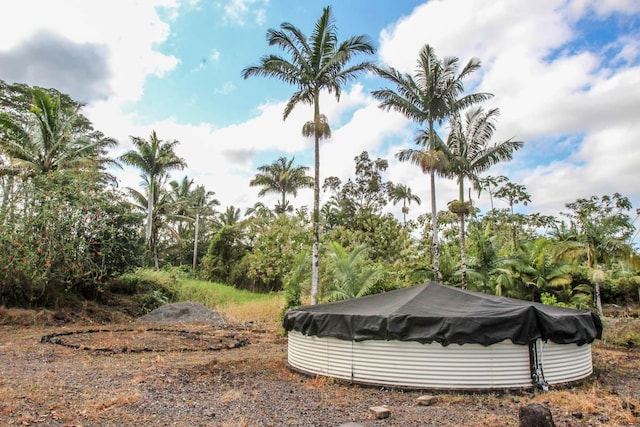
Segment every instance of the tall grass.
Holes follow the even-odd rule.
[[[280,293],[262,294],[254,293],[218,283],[183,278],[177,281],[175,297],[177,301],[190,301],[202,303],[208,307],[217,311],[228,321],[242,323],[251,322],[263,324],[273,328],[278,328],[280,324],[280,314],[284,305],[284,296]]]

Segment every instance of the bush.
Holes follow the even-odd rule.
[[[135,303],[140,309],[144,313],[151,311],[160,306],[178,300],[179,283],[182,275],[176,268],[168,271],[155,271],[151,269],[139,269],[131,273],[126,273],[110,281],[105,289],[111,293],[125,295],[131,297],[131,301]]]
[[[139,234],[140,217],[130,212],[129,205],[114,191],[109,191],[92,181],[92,176],[65,171],[35,177],[23,183],[18,187],[0,213],[0,259],[4,260],[0,268],[0,303],[12,306],[50,306],[69,293],[88,298],[96,298],[103,290],[106,282],[138,264],[143,247]]]
[[[623,277],[618,279],[614,279],[603,284],[601,292],[602,292],[602,298],[605,302],[623,305],[627,305],[639,302],[640,294],[640,276],[632,276],[628,277]]]

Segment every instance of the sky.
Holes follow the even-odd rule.
[[[458,56],[461,66],[476,56],[483,67],[464,81],[466,90],[494,94],[484,107],[501,109],[493,142],[511,138],[526,142],[510,162],[493,166],[487,174],[508,176],[511,181],[525,186],[533,202],[519,210],[554,215],[567,210],[564,204],[594,195],[621,193],[640,209],[640,0],[547,0],[535,1],[491,0],[323,0],[19,0],[4,6],[0,21],[0,80],[55,88],[86,104],[83,111],[97,129],[121,142],[112,153],[114,157],[132,149],[131,136],[147,138],[154,129],[160,139],[180,141],[176,151],[189,167],[172,175],[174,180],[187,176],[215,193],[223,208],[231,204],[244,210],[259,200],[273,206],[277,196],[257,198],[258,188],[248,186],[258,167],[285,156],[313,169],[313,141],[301,136],[302,125],[313,117],[311,108],[300,104],[284,122],[282,109],[295,89],[280,81],[257,77],[242,79],[241,69],[258,63],[262,55],[282,52],[266,44],[266,31],[288,21],[309,35],[325,6],[331,5],[340,41],[355,35],[368,34],[377,51],[369,60],[410,74],[415,70],[419,49],[429,43],[439,57]],[[409,218],[430,211],[428,177],[413,165],[396,161],[395,153],[412,146],[418,126],[397,113],[382,111],[370,92],[390,85],[373,75],[364,75],[344,87],[339,103],[328,93],[321,94],[320,105],[332,128],[332,138],[321,143],[321,179],[335,175],[344,181],[354,175],[354,158],[366,149],[372,158],[386,158],[390,165],[385,177],[397,184],[409,185],[424,203],[411,206]],[[437,182],[438,207],[445,210],[447,202],[457,198],[456,182],[440,178]],[[128,167],[115,171],[123,187],[140,187],[139,171]],[[312,206],[312,191],[304,189],[291,203]],[[474,204],[486,211],[490,201],[484,193]],[[439,131],[444,138],[449,131],[445,123]],[[400,205],[389,209],[400,218]],[[503,201],[495,201],[496,207],[508,207]]]

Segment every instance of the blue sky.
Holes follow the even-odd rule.
[[[525,210],[555,215],[576,198],[620,192],[640,208],[640,4],[637,0],[548,0],[536,2],[515,2],[511,0],[371,1],[215,0],[151,0],[136,2],[125,0],[24,0],[8,5],[0,19],[0,79],[56,88],[88,104],[84,111],[99,130],[120,140],[115,156],[131,148],[129,135],[147,137],[154,128],[162,139],[179,140],[178,154],[185,158],[190,168],[173,176],[177,179],[187,175],[216,193],[223,206],[231,204],[245,208],[257,201],[257,190],[248,185],[258,166],[284,155],[311,167],[313,143],[299,136],[303,123],[310,119],[310,108],[300,107],[283,123],[282,108],[294,89],[282,83],[261,78],[241,79],[242,68],[256,64],[261,56],[275,51],[265,43],[266,30],[287,21],[309,35],[324,6],[331,4],[341,39],[358,34],[367,34],[378,49],[372,60],[412,73],[420,47],[429,42],[440,56],[457,56],[464,65],[473,56],[482,60],[482,69],[466,82],[467,89],[490,92],[496,96],[485,106],[501,108],[495,141],[513,138],[526,142],[513,161],[491,169],[490,175],[507,174],[512,181],[526,185],[533,201]],[[416,127],[398,114],[381,111],[369,93],[385,84],[374,76],[365,76],[345,88],[339,103],[324,93],[320,105],[332,125],[333,137],[321,147],[321,177],[338,176],[344,180],[353,174],[353,158],[363,151],[389,160],[388,180],[409,185],[424,201],[429,199],[427,178],[413,166],[396,162],[394,154],[411,144]],[[439,208],[456,197],[455,181],[438,180]],[[138,186],[139,180],[136,170],[126,169],[117,172],[123,186]],[[311,192],[302,192],[293,205],[311,205]],[[424,205],[410,209],[412,218],[429,208]],[[489,202],[485,195],[476,202],[486,210]]]

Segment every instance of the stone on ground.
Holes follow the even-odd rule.
[[[376,419],[382,419],[389,418],[391,412],[388,406],[384,405],[382,406],[375,406],[370,408],[371,413],[372,412]]]
[[[538,403],[533,403],[519,408],[519,427],[556,427],[555,423],[554,423],[550,409],[546,406]]]
[[[219,313],[210,309],[201,303],[191,302],[179,302],[161,306],[156,309],[137,319],[138,322],[193,323],[207,324],[221,327],[226,325],[225,321]]]

